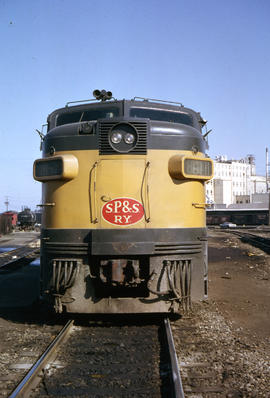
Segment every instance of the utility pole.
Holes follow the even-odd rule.
[[[6,199],[4,203],[6,206],[6,211],[8,211],[9,203],[8,196],[6,196]]]
[[[268,225],[270,225],[270,171],[269,154],[268,147],[266,147],[266,191],[268,194]]]
[[[270,191],[269,190],[269,183],[270,173],[269,166],[270,168],[269,158],[269,154],[268,147],[266,147],[266,192]]]

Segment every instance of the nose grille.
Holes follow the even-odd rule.
[[[111,146],[109,142],[109,133],[112,128],[120,122],[118,121],[105,121],[99,123],[99,155],[114,154],[119,153],[114,150]],[[147,154],[147,123],[145,122],[131,121],[133,122],[127,122],[135,128],[138,135],[137,145],[127,153],[130,154]]]

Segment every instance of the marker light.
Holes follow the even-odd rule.
[[[52,180],[68,180],[72,179],[76,177],[78,173],[78,160],[75,156],[71,155],[62,155],[60,156],[56,156],[48,158],[38,159],[34,162],[33,169],[34,179],[38,181],[44,182]]]
[[[50,177],[61,175],[63,171],[63,164],[62,159],[58,158],[57,159],[47,160],[37,160],[35,164],[35,177],[37,178]]]
[[[208,160],[202,160],[192,159],[186,158],[184,161],[184,173],[187,175],[195,175],[207,177],[211,177],[212,173],[212,162]]]
[[[171,177],[178,180],[185,179],[191,179],[210,180],[213,176],[213,161],[208,158],[202,158],[176,155],[169,159],[169,173]]]

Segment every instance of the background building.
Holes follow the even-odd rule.
[[[228,160],[227,156],[217,156],[214,161],[214,178],[206,184],[206,191],[207,201],[218,208],[222,208],[227,207],[233,204],[245,204],[252,203],[253,198],[253,194],[262,194],[266,193],[266,177],[256,175],[255,159],[253,155],[247,155],[246,158],[238,160]]]

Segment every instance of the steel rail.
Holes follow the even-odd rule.
[[[164,323],[166,332],[166,336],[169,349],[170,359],[171,363],[172,383],[173,383],[174,393],[173,397],[176,398],[184,398],[184,394],[181,377],[178,362],[177,356],[171,329],[170,323],[168,318],[164,318]]]
[[[19,247],[21,248],[16,248],[12,250],[0,253],[0,260],[7,258],[12,258],[12,256],[16,256],[16,257],[22,253],[23,253],[28,249],[25,247]]]
[[[45,367],[49,361],[53,361],[56,356],[56,351],[59,347],[66,339],[72,327],[74,322],[73,320],[69,320],[56,337],[50,344],[24,377],[17,386],[7,398],[26,398],[30,396],[29,392],[39,384],[41,375],[40,374]]]
[[[244,233],[237,231],[229,231],[236,235],[240,237],[242,240],[246,240],[247,243],[249,243],[254,246],[260,248],[266,252],[269,253],[270,249],[270,240],[269,238],[265,238],[261,236],[253,234],[248,233]]]
[[[2,253],[0,255],[0,269],[5,269],[5,267],[8,267],[25,259],[28,259],[32,261],[36,258],[39,257],[39,248],[23,247],[21,247],[8,252]]]

